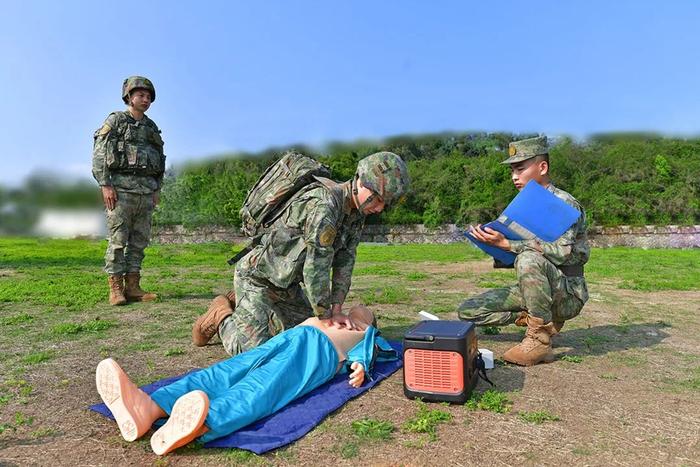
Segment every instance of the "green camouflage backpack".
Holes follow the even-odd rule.
[[[316,181],[314,177],[330,178],[330,169],[310,157],[294,152],[287,152],[279,161],[268,167],[248,193],[243,203],[240,213],[242,224],[242,230],[247,237],[256,237],[265,231],[281,214],[286,203],[292,196],[303,187]]]

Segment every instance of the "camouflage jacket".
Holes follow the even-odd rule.
[[[160,188],[165,168],[165,156],[163,152],[163,142],[157,125],[145,115],[142,120],[136,121],[127,110],[110,113],[100,129],[95,132],[92,163],[93,176],[100,186],[113,186],[120,191],[141,194],[150,194]]]
[[[581,214],[575,224],[554,242],[545,242],[537,239],[529,240],[510,240],[510,251],[517,254],[527,249],[539,251],[551,262],[557,266],[578,265],[582,266],[589,260],[590,252],[586,230],[586,218],[584,209],[572,195],[550,184],[546,189],[568,204],[578,210]],[[584,277],[567,277],[567,281],[570,291],[584,302],[588,299],[588,294]]]
[[[335,186],[331,189],[328,185],[317,182],[310,185],[308,189],[303,189],[292,197],[281,214],[261,239],[261,243],[249,253],[252,275],[266,280],[279,288],[287,288],[294,284],[303,283],[307,296],[317,317],[329,316],[331,304],[343,304],[351,284],[351,277],[361,233],[365,218],[357,209],[351,209],[351,193],[349,184],[338,184],[328,181]]]

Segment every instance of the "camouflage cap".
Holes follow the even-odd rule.
[[[145,89],[151,92],[151,102],[155,101],[156,95],[155,89],[151,81],[145,77],[139,76],[132,76],[124,80],[122,88],[122,98],[125,104],[129,105],[129,96],[131,92],[135,89]]]
[[[384,202],[387,207],[401,198],[408,190],[410,182],[407,168],[405,162],[397,155],[391,152],[379,152],[370,155],[359,161],[357,169],[357,176],[364,186],[381,196]]]
[[[546,136],[541,136],[512,142],[508,145],[508,154],[510,157],[502,162],[502,164],[510,164],[524,161],[539,155],[543,155],[548,153],[547,138]]]

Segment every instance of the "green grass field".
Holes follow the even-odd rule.
[[[644,425],[654,400],[676,400],[677,409],[697,416],[700,399],[700,352],[695,339],[700,328],[700,250],[646,250],[616,248],[594,250],[586,271],[591,297],[581,316],[567,324],[561,336],[557,362],[525,370],[500,363],[493,373],[496,390],[480,385],[473,399],[464,408],[417,403],[403,398],[400,372],[329,418],[303,439],[289,447],[264,456],[236,450],[200,450],[194,445],[165,460],[201,464],[240,464],[352,463],[364,458],[379,463],[387,452],[402,463],[454,462],[449,455],[441,457],[435,444],[475,453],[478,446],[505,464],[538,460],[536,453],[501,453],[495,443],[470,444],[472,430],[480,429],[496,439],[523,431],[536,439],[561,435],[562,426],[583,437],[579,443],[573,434],[564,454],[547,451],[563,462],[603,464],[616,459],[614,451],[628,452],[631,441],[624,426],[597,433],[596,426],[609,415],[582,418],[566,388],[583,394],[604,387],[616,395],[610,409],[623,420],[643,425],[642,453],[661,461],[654,453],[679,450],[682,459],[699,450],[698,444],[687,444],[671,422],[662,431]],[[111,423],[83,409],[99,400],[92,381],[95,364],[109,355],[133,369],[132,375],[139,385],[225,358],[219,344],[199,349],[190,344],[191,325],[213,296],[230,288],[233,270],[224,261],[238,250],[227,244],[155,245],[146,250],[143,286],[160,294],[159,302],[116,307],[107,305],[107,279],[102,270],[105,242],[82,240],[52,240],[1,238],[0,247],[0,462],[43,463],[25,447],[32,443],[45,444],[55,450],[79,450],[93,463],[120,463],[123,457],[137,464],[156,462],[146,442],[124,443]],[[374,308],[380,327],[388,338],[399,339],[417,319],[416,313],[423,308],[445,319],[456,319],[455,308],[465,297],[485,289],[515,282],[513,270],[493,270],[482,252],[462,243],[446,245],[360,245],[349,303],[362,302]],[[480,342],[500,353],[522,337],[522,329],[512,326],[479,335]],[[85,447],[76,447],[75,429],[90,440]],[[556,373],[558,391],[553,395],[547,382]],[[316,454],[308,450],[320,442],[324,447]],[[540,381],[534,388],[527,383],[537,374]],[[688,425],[697,428],[699,416]],[[54,416],[43,409],[54,406]],[[583,442],[586,435],[597,442]]]

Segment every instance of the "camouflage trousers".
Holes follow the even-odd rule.
[[[234,287],[236,295],[236,305],[233,314],[222,321],[218,329],[220,338],[227,353],[233,356],[257,346],[283,331],[294,327],[313,315],[313,310],[300,285],[296,284],[286,289],[276,287],[266,280],[253,276],[249,271],[248,258],[244,257],[237,265],[234,275]]]
[[[107,211],[108,245],[105,256],[105,271],[109,274],[121,275],[127,273],[140,271],[145,249],[149,245],[152,215],[154,208],[153,194],[140,194],[128,193],[119,191],[115,209]]]
[[[499,326],[513,323],[521,311],[526,311],[535,316],[543,319],[545,323],[552,321],[561,322],[571,319],[579,314],[587,297],[587,291],[583,282],[584,293],[583,300],[569,283],[572,278],[567,278],[556,266],[539,253],[532,251],[526,251],[517,255],[515,266],[519,284],[510,287],[493,289],[465,300],[458,308],[458,315],[460,319],[471,321],[478,325]]]

